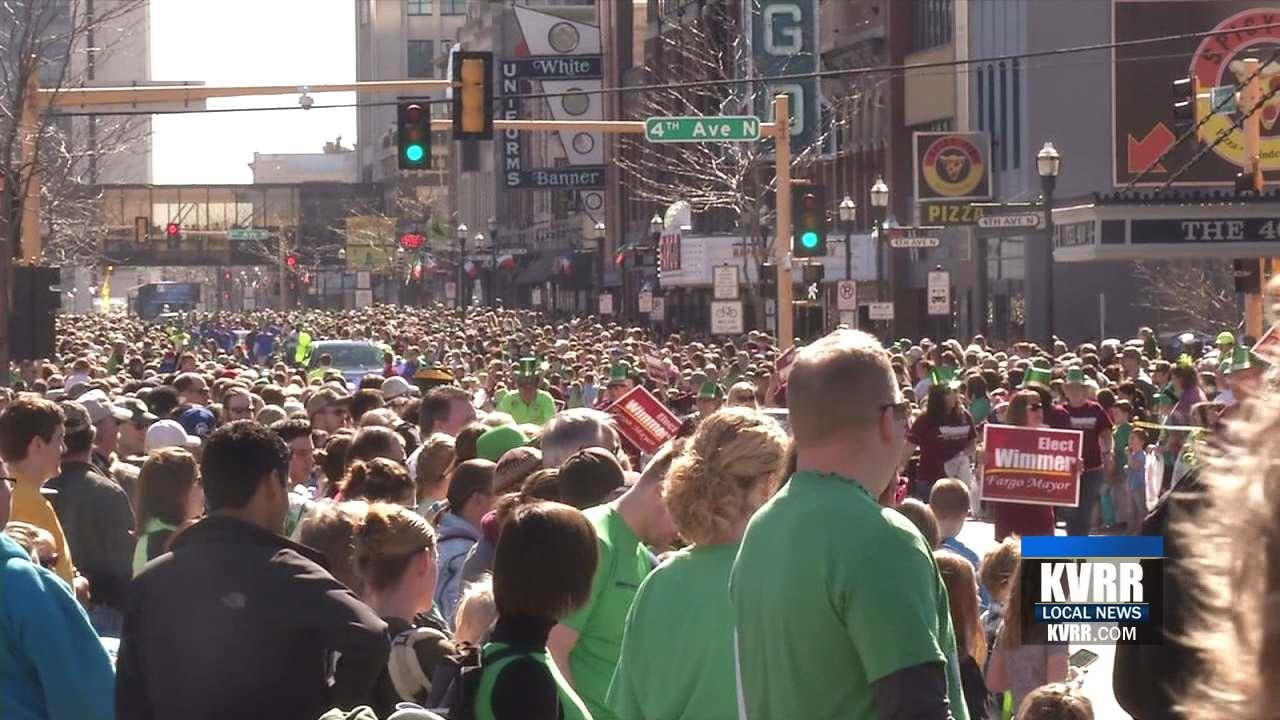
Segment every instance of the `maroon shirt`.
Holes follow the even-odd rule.
[[[1102,431],[1109,433],[1114,426],[1107,412],[1096,402],[1089,401],[1078,407],[1064,405],[1059,408],[1068,416],[1068,428],[1084,432],[1082,452],[1083,470],[1092,470],[1102,468],[1103,462],[1100,439]]]
[[[935,418],[926,413],[917,418],[908,432],[908,441],[920,447],[920,458],[916,475],[917,481],[930,485],[945,475],[944,463],[965,450],[977,437],[972,418],[967,411],[961,409],[947,417]]]

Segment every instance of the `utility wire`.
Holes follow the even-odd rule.
[[[1213,150],[1229,137],[1231,133],[1240,128],[1245,120],[1260,110],[1266,102],[1280,93],[1280,85],[1268,90],[1249,112],[1240,114],[1230,125],[1221,130],[1211,143],[1202,148],[1199,152],[1162,183],[1157,192],[1162,193],[1169,189],[1169,187],[1201,160],[1209,152]]]
[[[570,93],[534,93],[501,96],[506,100],[525,100],[559,98],[568,95],[593,95],[687,89],[692,88],[835,78],[846,78],[882,74],[893,76],[924,70],[1006,62],[1017,60],[1053,57],[1185,40],[1192,40],[1234,33],[1238,30],[1212,30],[1206,31],[1068,47],[984,57],[859,68],[847,68],[749,78],[736,78],[575,90]],[[151,115],[282,110],[303,110],[299,105],[282,107],[197,109],[174,111],[130,111],[87,113],[61,113],[68,116],[87,115]],[[396,102],[374,102],[341,104],[314,105],[309,109],[392,106]],[[1253,31],[1280,28],[1280,22],[1252,26]],[[435,99],[423,101],[429,104],[451,102],[447,100]]]
[[[1180,136],[1154,159],[1137,175],[1132,178],[1124,187],[1123,191],[1131,191],[1145,178],[1176,148],[1189,138],[1197,135],[1200,129],[1210,121],[1214,115],[1227,106],[1234,98],[1234,94],[1229,94],[1224,97],[1190,129]],[[1270,58],[1264,62],[1246,79],[1240,84],[1242,88],[1258,77],[1267,66],[1280,60],[1280,48],[1277,49]],[[1192,103],[1199,102],[1193,90]]]

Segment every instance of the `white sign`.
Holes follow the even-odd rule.
[[[850,328],[857,328],[857,314],[856,310],[839,310],[839,322],[844,325]]]
[[[457,298],[457,283],[450,281],[445,283],[445,295],[448,300],[453,301]]]
[[[842,312],[843,317],[843,311],[857,311],[857,302],[856,281],[850,280],[842,280],[837,282],[837,309]]]
[[[603,293],[599,296],[598,307],[598,315],[613,315],[613,299],[611,293]]]
[[[237,241],[264,241],[270,239],[270,231],[260,228],[233,228],[226,231],[228,240]]]
[[[1026,228],[1039,228],[1042,224],[1042,216],[1038,213],[1022,213],[1009,215],[988,215],[978,219],[978,228],[989,229]]]
[[[937,237],[890,237],[890,246],[894,248],[937,248],[940,244],[940,239]]]
[[[370,289],[370,273],[367,271],[359,271],[357,274],[357,289]]]
[[[651,302],[650,319],[655,322],[665,322],[665,299],[660,296],[654,296]]]
[[[542,289],[539,287],[533,287],[531,290],[531,304],[535,306],[542,306]]]
[[[744,321],[741,301],[735,300],[731,301],[712,301],[710,306],[711,324],[710,330],[712,334],[736,335],[744,332]]]
[[[365,290],[357,289],[354,294],[354,303],[357,308],[363,308],[372,305],[373,301],[373,294],[371,290]]]
[[[651,313],[652,311],[654,298],[652,292],[646,291],[642,291],[637,295],[638,309],[639,313]]]
[[[890,302],[873,302],[868,305],[868,312],[870,320],[890,320],[894,319],[894,305]]]
[[[739,275],[737,266],[725,265],[713,267],[713,298],[717,300],[736,300],[739,296]]]
[[[949,273],[945,271],[932,271],[928,273],[927,290],[928,315],[950,315],[951,310],[950,293],[950,282]]]

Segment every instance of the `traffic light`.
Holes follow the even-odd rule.
[[[398,103],[397,110],[398,130],[397,134],[398,144],[398,167],[402,170],[426,169],[430,167],[431,158],[430,143],[430,114],[425,104],[414,102]]]
[[[1180,135],[1190,130],[1196,122],[1196,112],[1197,92],[1195,79],[1191,77],[1184,77],[1176,80],[1172,83],[1171,92],[1173,100],[1172,112],[1173,120],[1172,125],[1175,133]]]
[[[298,264],[298,258],[296,254],[291,253],[285,256],[285,260],[286,266],[291,270],[296,269]]]
[[[827,256],[827,233],[828,229],[826,195],[824,187],[811,185],[793,187],[793,215],[792,256],[797,258],[822,257]]]
[[[492,70],[493,56],[492,52],[460,51],[455,55],[452,104],[453,140],[490,140],[493,134],[493,74]]]
[[[179,239],[181,235],[181,227],[179,223],[171,222],[166,225],[165,235],[168,239],[173,240]]]

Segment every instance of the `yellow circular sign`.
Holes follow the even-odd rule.
[[[926,183],[936,196],[951,198],[959,198],[971,195],[984,179],[985,169],[981,149],[966,137],[959,135],[950,135],[937,138],[927,147],[921,158],[921,172]]]

